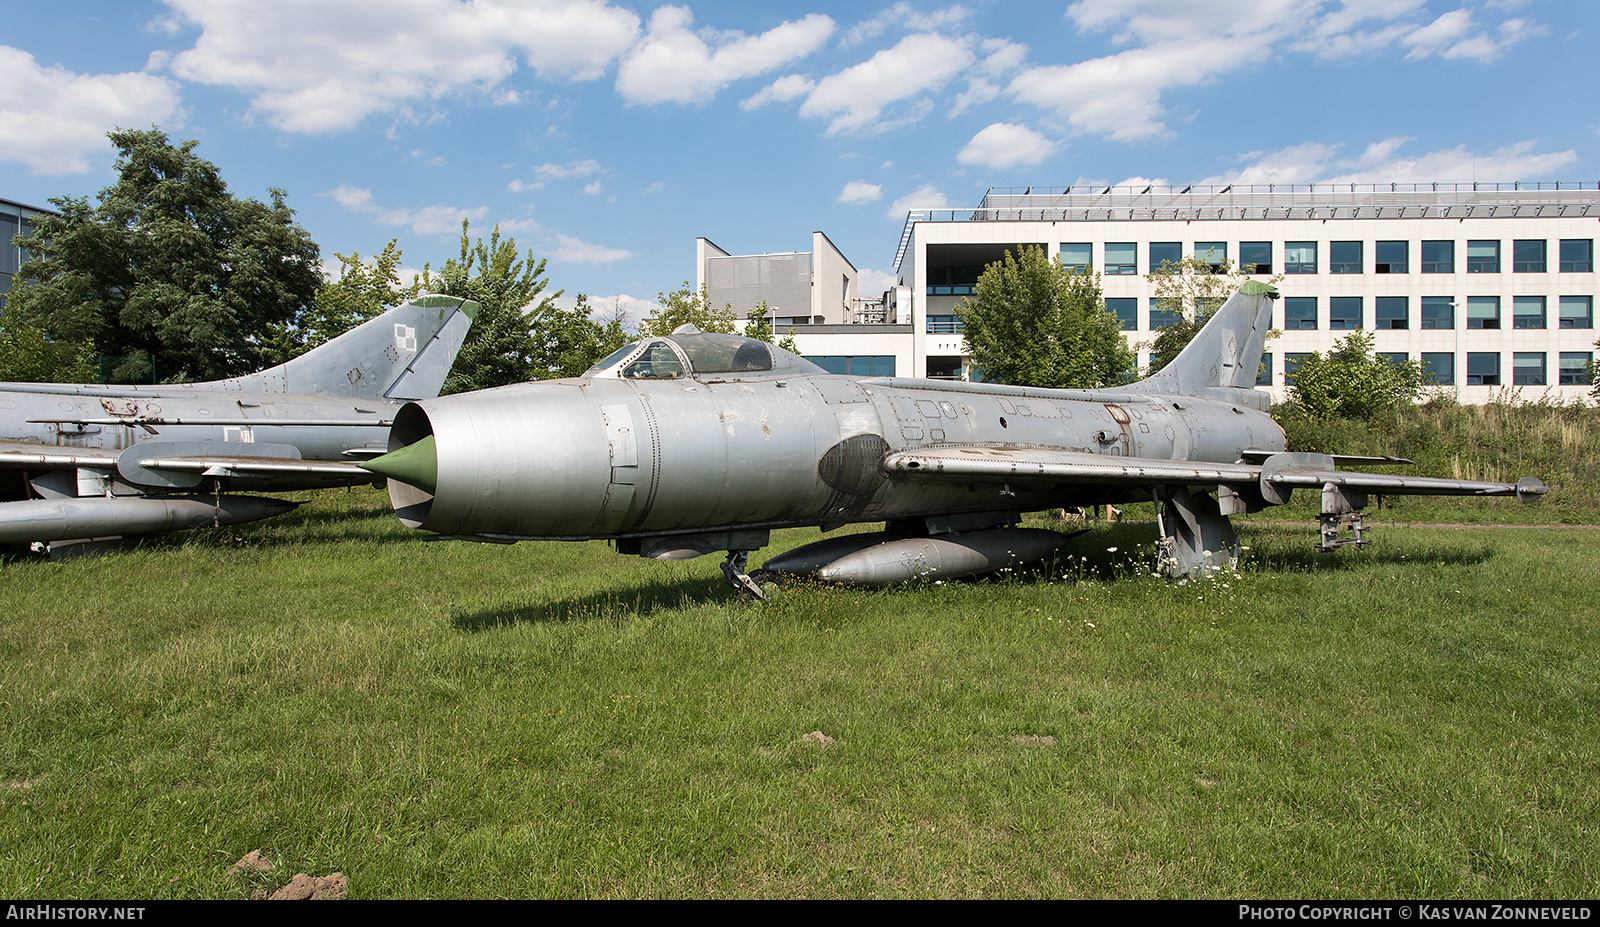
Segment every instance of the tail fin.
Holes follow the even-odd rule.
[[[282,365],[242,377],[208,383],[201,386],[234,391],[306,394],[393,401],[433,398],[438,395],[480,307],[477,302],[433,294],[392,309]]]
[[[1279,295],[1275,288],[1257,281],[1247,281],[1211,318],[1174,360],[1156,374],[1130,385],[1129,390],[1169,394],[1216,397],[1248,402],[1251,396],[1266,397],[1254,390],[1266,337],[1271,327],[1273,302]]]

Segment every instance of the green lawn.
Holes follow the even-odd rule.
[[[241,898],[305,872],[346,874],[353,897],[1592,897],[1600,892],[1599,621],[1595,532],[1574,528],[1378,529],[1373,549],[1317,555],[1311,525],[1243,518],[1244,568],[1217,580],[1174,585],[1151,576],[1153,525],[1096,526],[1059,564],[986,582],[927,584],[877,591],[799,586],[769,604],[740,608],[725,589],[714,556],[677,564],[619,556],[602,543],[493,545],[427,541],[395,522],[380,492],[325,492],[293,515],[249,527],[177,534],[109,558],[1,562],[0,894],[10,897]],[[278,868],[246,882],[230,881],[228,866],[257,848]],[[794,530],[751,561],[819,536]]]

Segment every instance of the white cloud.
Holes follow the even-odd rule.
[[[1393,139],[1370,146],[1359,159],[1337,165],[1355,170],[1321,180],[1334,183],[1441,182],[1506,182],[1554,179],[1580,160],[1578,153],[1572,150],[1535,154],[1533,140],[1516,143],[1483,155],[1468,150],[1464,145],[1415,157],[1397,155],[1398,143]]]
[[[1554,179],[1580,159],[1574,150],[1537,154],[1534,141],[1523,141],[1480,156],[1463,146],[1414,156],[1401,154],[1400,149],[1413,139],[1398,135],[1369,144],[1356,158],[1338,158],[1338,146],[1311,141],[1270,152],[1251,152],[1241,156],[1243,167],[1199,180],[1203,184],[1407,183],[1509,182]],[[1124,182],[1130,184],[1144,182],[1142,178]]]
[[[639,104],[703,102],[733,81],[752,77],[778,68],[819,48],[835,30],[833,19],[813,13],[798,21],[786,22],[755,37],[738,32],[690,32],[692,14],[686,7],[664,6],[652,12],[646,36],[622,58],[615,89],[629,102]]]
[[[483,206],[466,208],[440,205],[429,206],[414,210],[402,208],[384,208],[375,203],[370,189],[342,185],[317,195],[331,198],[350,211],[373,216],[380,224],[392,226],[410,226],[413,232],[420,234],[442,234],[459,230],[463,219],[479,220],[488,214],[488,208]]]
[[[774,101],[785,102],[809,93],[814,86],[814,82],[804,75],[787,75],[780,78],[750,97],[740,102],[741,108],[750,111]]]
[[[29,53],[0,44],[0,161],[18,161],[38,175],[56,175],[88,172],[93,164],[110,162],[114,154],[105,134],[118,127],[160,124],[171,130],[183,127],[184,118],[178,86],[168,79],[138,72],[114,74],[78,74],[57,66],[41,67]]]
[[[970,11],[958,4],[924,14],[905,2],[898,2],[868,20],[862,22],[851,28],[844,37],[841,44],[848,48],[876,37],[892,26],[902,27],[914,32],[930,32],[958,24],[971,16]]]
[[[903,220],[909,211],[951,208],[951,204],[947,197],[929,183],[896,200],[889,207],[886,213],[887,217],[895,221]]]
[[[251,109],[282,130],[306,133],[329,133],[349,129],[374,112],[407,114],[413,104],[476,91],[502,103],[516,99],[515,89],[503,86],[517,67],[518,54],[541,79],[575,81],[596,79],[636,38],[640,26],[635,13],[594,0],[477,0],[469,5],[448,0],[276,0],[165,0],[178,17],[201,27],[195,46],[170,58],[172,73],[184,79],[232,87],[254,94]]]
[[[884,126],[874,124],[886,106],[937,89],[971,65],[975,56],[964,42],[938,35],[925,33],[909,36],[890,48],[879,52],[867,61],[820,79],[800,107],[800,114],[807,118],[831,118],[827,134],[881,130]],[[903,124],[908,120],[902,116],[891,124]],[[924,103],[919,109],[928,110],[932,105]]]
[[[1315,142],[1308,142],[1271,152],[1251,152],[1241,156],[1240,160],[1250,162],[1240,169],[1201,179],[1199,183],[1207,185],[1232,183],[1247,184],[1292,184],[1312,182],[1325,173],[1337,153],[1337,147]]]
[[[862,205],[879,200],[882,196],[882,186],[864,181],[853,181],[845,185],[836,202],[852,205]]]
[[[1025,126],[1008,123],[993,123],[977,133],[957,155],[957,159],[961,164],[978,165],[999,169],[1038,164],[1053,153],[1059,146],[1041,134]]]
[[[880,271],[868,268],[861,268],[858,273],[857,281],[858,293],[864,296],[876,296],[894,287],[898,282],[897,275],[889,271]]]
[[[1172,0],[1077,0],[1066,13],[1081,31],[1106,31],[1124,50],[1097,59],[1023,69],[1007,88],[1017,99],[1054,112],[1076,131],[1127,141],[1169,135],[1162,95],[1175,88],[1203,85],[1225,74],[1265,61],[1282,47],[1331,59],[1371,53],[1398,45],[1412,59],[1434,56],[1491,61],[1509,46],[1546,30],[1529,20],[1510,19],[1491,31],[1478,27],[1465,7],[1424,22],[1416,18],[1429,14],[1422,0],[1348,0],[1305,3],[1301,0],[1214,0],[1201,4]]]
[[[609,248],[599,245],[588,243],[564,234],[557,234],[556,238],[558,245],[551,255],[551,260],[558,262],[596,264],[613,263],[633,256],[633,252],[625,250]]]

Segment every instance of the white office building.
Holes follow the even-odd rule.
[[[1262,185],[1119,188],[991,188],[977,208],[915,211],[908,214],[895,257],[898,285],[872,301],[854,296],[854,267],[817,232],[812,254],[784,255],[798,275],[785,283],[789,294],[799,293],[798,265],[810,267],[812,296],[808,309],[772,313],[781,333],[792,328],[801,352],[842,373],[943,377],[973,376],[954,311],[987,265],[1020,246],[1038,246],[1067,265],[1100,272],[1105,297],[1144,363],[1157,330],[1173,321],[1152,302],[1151,270],[1190,254],[1250,270],[1262,277],[1282,275],[1274,323],[1283,333],[1269,344],[1260,384],[1280,399],[1298,357],[1328,350],[1351,330],[1370,331],[1377,352],[1421,361],[1437,384],[1454,388],[1464,403],[1514,394],[1524,400],[1584,398],[1595,347],[1595,239],[1600,237],[1600,184],[1563,182],[1523,184]],[[698,277],[716,304],[754,305],[769,275],[733,269],[742,262],[776,264],[777,255],[734,257],[701,240]],[[723,285],[730,270],[743,288]]]

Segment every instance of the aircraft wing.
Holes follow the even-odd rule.
[[[121,479],[134,485],[164,489],[196,488],[205,480],[216,478],[249,484],[238,488],[279,490],[308,489],[369,483],[376,477],[353,461],[303,460],[294,446],[250,443],[205,442],[154,442],[138,444],[120,451],[0,441],[0,469],[35,471],[90,469],[113,472]],[[218,450],[236,451],[224,454]]]
[[[101,449],[48,445],[17,441],[0,441],[0,469],[45,470],[88,468],[114,470],[117,464],[118,453]]]
[[[1526,478],[1516,483],[1464,480],[1338,470],[1331,455],[1281,452],[1264,456],[1252,453],[1261,463],[1229,463],[1125,457],[1049,448],[1019,448],[995,446],[944,446],[887,454],[880,466],[893,477],[951,483],[997,483],[1043,489],[1057,484],[1164,485],[1258,487],[1266,497],[1284,496],[1297,487],[1321,489],[1330,485],[1350,492],[1386,495],[1515,495],[1523,499],[1541,495],[1548,490],[1538,479]]]

